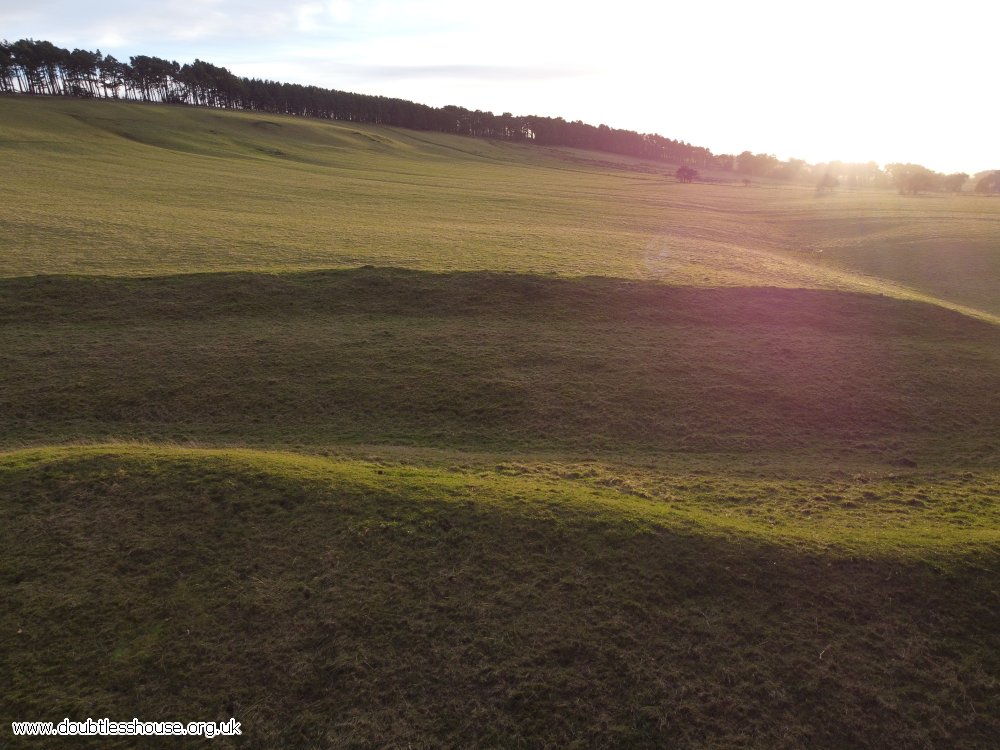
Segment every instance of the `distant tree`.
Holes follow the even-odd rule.
[[[135,86],[143,101],[170,101],[175,99],[174,94],[175,83],[180,75],[180,68],[178,63],[154,57],[139,55],[130,58],[130,65]]]
[[[93,97],[98,95],[97,84],[99,66],[101,62],[101,54],[99,50],[95,53],[79,49],[75,49],[67,55],[64,64],[64,76],[68,86],[68,93],[75,96]]]
[[[0,42],[0,91],[5,92],[15,92],[14,78],[16,70],[14,56],[10,45],[5,39]]]
[[[21,45],[34,67],[33,81],[35,86],[34,93],[57,95],[69,93],[65,77],[66,64],[70,55],[70,51],[58,47],[47,41],[21,40],[16,45]]]
[[[773,171],[771,176],[777,179],[791,181],[796,179],[804,169],[806,165],[805,160],[791,158],[785,162],[778,164]]]
[[[825,192],[830,193],[840,184],[839,180],[835,175],[830,172],[826,172],[818,182],[816,188],[817,193],[821,193]]]
[[[683,183],[690,183],[698,177],[698,171],[686,165],[677,168],[675,175],[678,180]]]
[[[723,154],[715,156],[715,168],[726,171],[733,171],[735,165],[736,157],[730,154]]]
[[[748,151],[744,151],[736,157],[737,170],[742,173],[752,176],[762,177],[770,175],[780,163],[776,156],[767,154],[753,154]]]
[[[887,165],[885,169],[890,175],[900,194],[914,194],[933,189],[940,175],[920,165],[895,163]]]
[[[864,163],[850,163],[841,165],[842,169],[841,174],[848,187],[885,187],[886,176],[875,162],[870,162]]]
[[[35,41],[22,39],[8,45],[8,51],[16,77],[19,90],[24,93],[52,93],[44,89],[45,82],[42,72],[43,64]]]
[[[1000,170],[982,176],[976,184],[975,191],[978,194],[983,194],[1000,193]]]
[[[952,192],[956,193],[961,192],[964,185],[971,178],[968,174],[963,172],[950,174],[942,178],[941,183],[943,189],[948,192]]]
[[[110,97],[116,99],[120,99],[125,83],[125,65],[117,60],[114,56],[108,55],[100,61],[98,69],[98,80],[101,87],[104,91],[104,98]]]

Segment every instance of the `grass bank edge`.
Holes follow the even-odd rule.
[[[715,504],[710,492],[694,497],[679,492],[669,497],[649,496],[626,482],[619,485],[541,474],[510,475],[500,463],[494,470],[457,466],[427,467],[369,458],[326,457],[289,452],[238,448],[199,448],[131,443],[112,443],[91,445],[37,447],[0,452],[0,487],[27,472],[50,471],[49,479],[126,481],[129,473],[182,471],[196,481],[199,472],[210,470],[299,482],[307,494],[333,490],[377,503],[381,497],[410,504],[418,516],[443,513],[460,503],[474,506],[476,511],[530,516],[542,524],[581,522],[617,527],[627,536],[660,530],[687,536],[707,536],[733,543],[781,547],[809,555],[930,561],[994,556],[1000,548],[1000,526],[994,519],[1000,512],[1000,492],[986,493],[978,500],[983,522],[971,527],[967,516],[955,518],[921,506],[892,512],[870,511],[853,501],[801,515],[786,503],[772,503],[768,498],[776,487],[809,495],[786,480],[740,480],[745,487],[762,489],[746,514],[723,501]],[[983,486],[1000,488],[1000,475],[987,470],[976,476]],[[923,480],[933,486],[932,474]]]

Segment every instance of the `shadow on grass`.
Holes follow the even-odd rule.
[[[283,445],[364,442],[463,448],[610,451],[814,451],[859,453],[910,466],[915,458],[980,463],[998,458],[1000,419],[1000,329],[951,311],[920,303],[844,292],[769,288],[680,288],[603,278],[564,279],[496,273],[430,273],[367,267],[353,270],[277,275],[240,273],[149,278],[37,277],[0,280],[0,330],[5,367],[0,370],[0,414],[7,444],[116,438]]]
[[[553,318],[559,320],[609,321],[734,327],[809,328],[832,333],[974,338],[1000,342],[1000,331],[994,326],[933,305],[888,297],[830,290],[759,287],[679,287],[647,282],[598,277],[564,278],[513,273],[473,272],[439,273],[367,266],[355,269],[273,274],[251,273],[219,273],[140,278],[80,276],[40,276],[0,279],[0,317],[11,322],[178,320],[240,315],[353,314],[385,315]]]
[[[468,495],[431,492],[419,482],[373,486],[352,481],[347,467],[339,480],[304,481],[246,459],[166,458],[133,450],[130,456],[107,454],[10,467],[0,474],[0,520],[5,547],[0,569],[0,667],[6,676],[3,732],[14,718],[94,717],[242,721],[244,747],[457,746],[787,747],[988,746],[1000,728],[997,680],[1000,676],[1000,606],[993,586],[999,565],[995,554],[911,562],[802,552],[738,538],[713,538],[652,527],[548,498],[518,496],[515,487]]]

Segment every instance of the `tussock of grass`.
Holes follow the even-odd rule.
[[[141,715],[241,719],[247,747],[383,744],[708,746],[739,747],[987,745],[997,730],[998,620],[996,547],[954,534],[948,544],[907,555],[865,543],[853,552],[759,536],[707,533],[680,510],[688,497],[697,509],[707,489],[678,490],[677,508],[576,478],[433,470],[258,453],[97,447],[9,453],[0,462],[0,501],[5,547],[0,578],[8,606],[0,616],[1,667],[9,677],[4,711],[19,716]]]

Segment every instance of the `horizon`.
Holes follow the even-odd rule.
[[[60,47],[98,50],[125,60],[136,54],[189,62],[200,58],[244,76],[403,99],[437,107],[453,104],[473,110],[556,117],[659,135],[710,149],[714,154],[764,153],[816,163],[916,163],[942,173],[976,173],[998,168],[979,70],[989,70],[989,24],[976,21],[983,12],[967,1],[950,4],[947,18],[936,14],[938,6],[915,8],[897,3],[875,9],[851,1],[833,13],[808,11],[784,1],[748,8],[722,0],[690,8],[646,8],[632,0],[619,4],[614,19],[556,3],[539,9],[515,2],[502,14],[485,14],[450,0],[430,3],[407,0],[369,3],[340,1],[281,4],[268,0],[246,3],[218,0],[207,7],[165,10],[150,3],[104,3],[102,14],[84,13],[62,0],[42,0],[28,9],[0,10],[4,37],[45,39]],[[891,42],[904,34],[906,57]],[[909,54],[924,43],[926,54]]]

